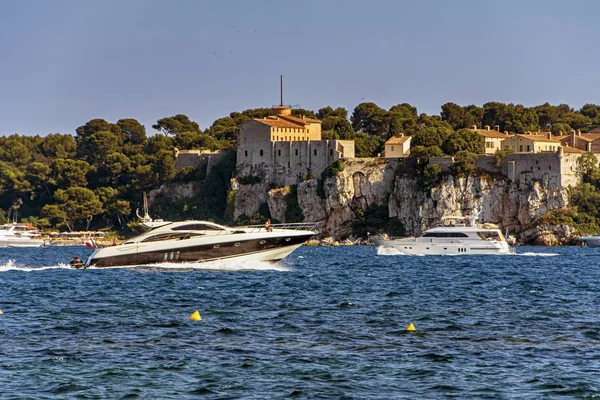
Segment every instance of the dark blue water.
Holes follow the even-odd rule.
[[[36,399],[203,398],[227,399],[304,398],[308,399],[473,398],[491,399],[536,398],[597,398],[600,394],[600,249],[519,247],[517,256],[429,257],[377,255],[375,247],[303,247],[291,255],[283,265],[252,263],[220,263],[207,270],[200,265],[186,271],[113,269],[107,270],[73,270],[61,267],[74,255],[88,256],[86,247],[0,250],[0,392],[1,399]],[[202,321],[188,320],[195,309],[201,313]],[[413,334],[403,331],[411,321],[418,328]]]

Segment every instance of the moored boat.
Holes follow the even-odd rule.
[[[40,231],[32,225],[28,223],[20,223],[12,222],[0,226],[0,247],[10,247],[14,248],[29,247],[40,247],[45,245],[45,241],[41,236]]]

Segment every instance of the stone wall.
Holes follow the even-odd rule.
[[[275,141],[261,144],[257,143],[247,146],[242,144],[238,149],[238,155],[236,176],[259,176],[264,181],[279,186],[295,185],[305,180],[311,175],[318,176],[333,162],[343,157],[354,157],[354,142],[339,140],[320,140],[318,141]],[[261,157],[260,153],[261,149],[263,153]]]

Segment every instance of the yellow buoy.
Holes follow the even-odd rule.
[[[405,330],[406,331],[416,331],[416,329],[412,322],[411,322]]]
[[[0,315],[4,314],[3,313],[1,309],[0,311]]]
[[[190,320],[194,321],[198,321],[202,319],[197,309],[190,317]]]

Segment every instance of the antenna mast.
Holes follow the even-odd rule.
[[[280,78],[280,106],[283,106],[283,76],[281,73]]]

